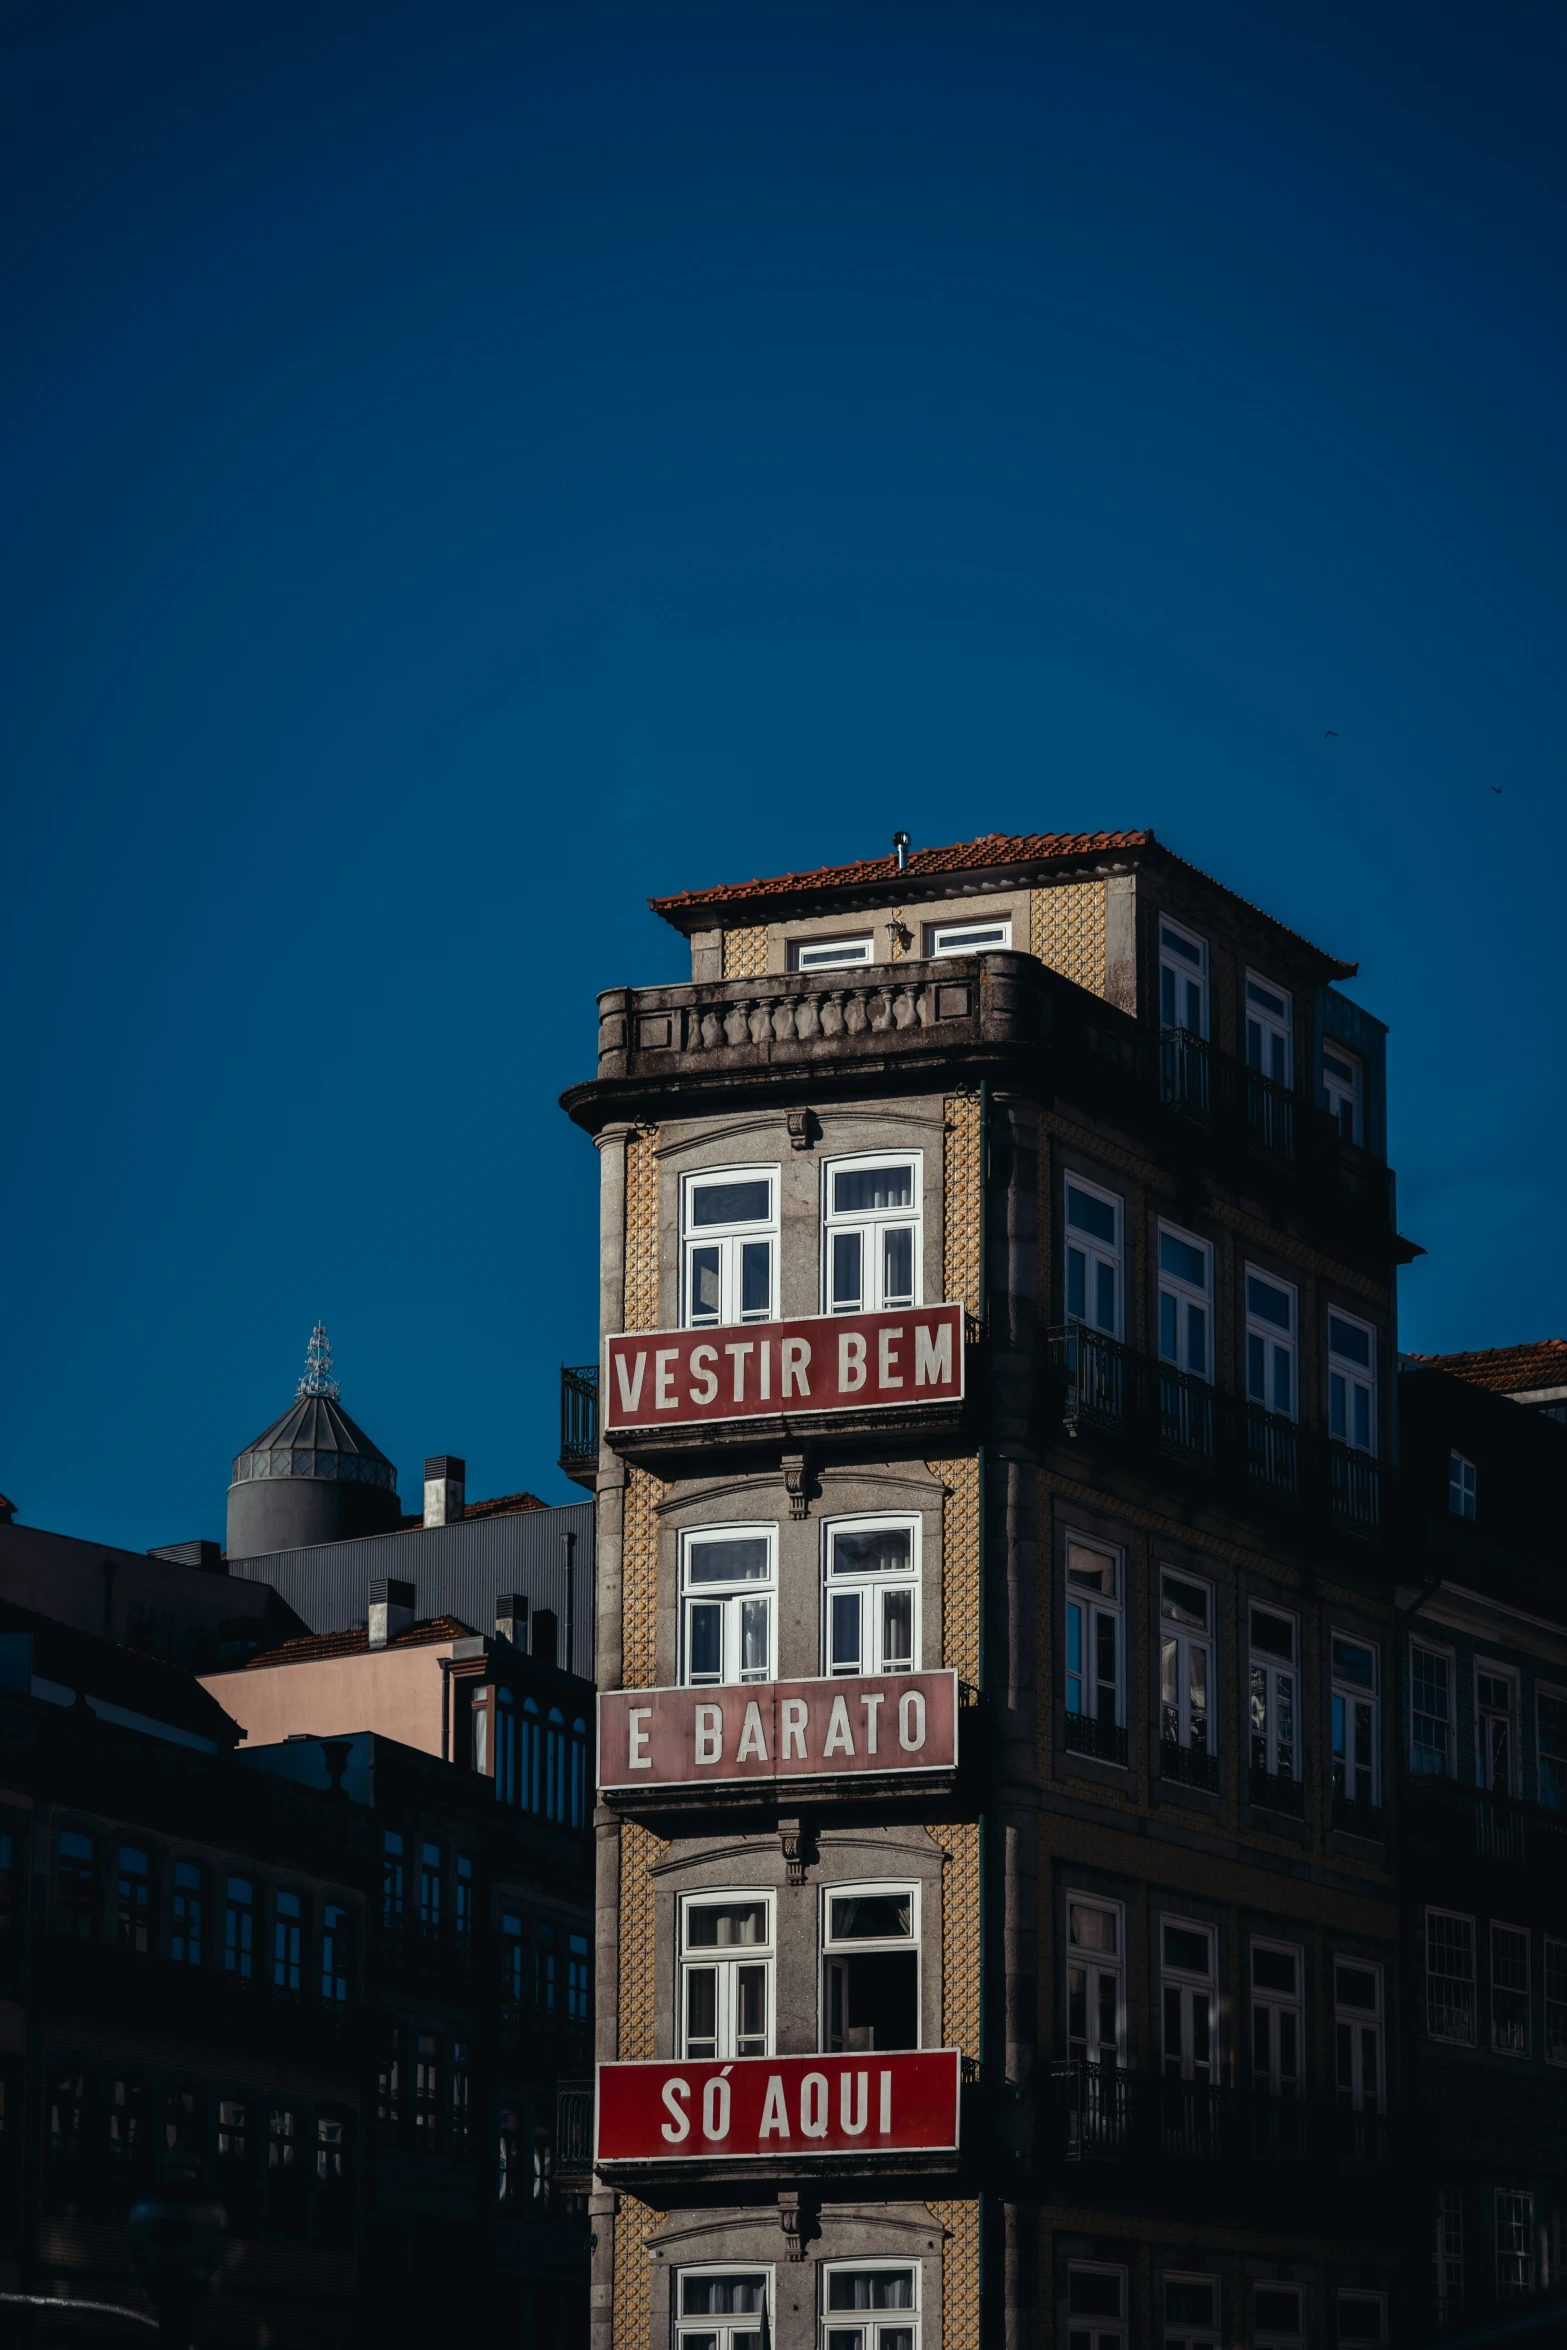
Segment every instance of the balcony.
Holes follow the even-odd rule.
[[[1128,1760],[1127,1730],[1124,1725],[1069,1711],[1065,1718],[1065,1744],[1068,1751],[1092,1759],[1124,1767]]]
[[[1248,1801],[1255,1808],[1273,1812],[1289,1818],[1305,1820],[1305,1790],[1301,1779],[1281,1773],[1271,1772],[1253,1762],[1248,1769]]]
[[[1567,1814],[1436,1776],[1412,1775],[1403,1780],[1403,1830],[1411,1847],[1444,1861],[1463,1858],[1528,1877],[1531,1887],[1554,1894],[1556,1907],[1567,1905]]]
[[[1296,1424],[1073,1321],[1050,1332],[1053,1366],[1063,1391],[1063,1419],[1072,1438],[1088,1430],[1115,1441],[1131,1459],[1154,1471],[1165,1462],[1225,1490],[1240,1502],[1260,1502],[1317,1525],[1368,1538],[1377,1536],[1381,1519],[1380,1465],[1374,1457],[1300,1430]]]
[[[1379,2169],[1389,2162],[1389,2129],[1386,2117],[1313,2101],[1285,2098],[1074,2060],[1048,2067],[1047,2146],[1055,2163],[1176,2163],[1248,2169],[1253,2165],[1329,2165],[1357,2170]]]
[[[1368,1841],[1382,1843],[1386,1841],[1387,1832],[1386,1813],[1380,1805],[1354,1799],[1335,1786],[1331,1803],[1331,1825],[1335,1831]]]
[[[1290,1166],[1305,1156],[1323,1156],[1329,1136],[1335,1144],[1339,1138],[1326,1114],[1301,1101],[1296,1093],[1221,1052],[1208,1041],[1186,1030],[1162,1030],[1159,1043],[1159,1089],[1161,1102],[1197,1124],[1236,1133],[1249,1148],[1278,1164]]]
[[[567,1477],[591,1490],[596,1485],[599,1441],[599,1365],[595,1363],[576,1367],[561,1366],[560,1377],[561,1433],[558,1466]]]
[[[1159,1750],[1159,1774],[1162,1781],[1185,1786],[1209,1793],[1218,1793],[1220,1785],[1220,1762],[1217,1754],[1200,1747],[1180,1744],[1168,1739],[1161,1739]]]

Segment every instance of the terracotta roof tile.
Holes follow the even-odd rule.
[[[1152,829],[1016,836],[993,833],[968,842],[912,850],[900,876],[893,853],[851,864],[690,891],[648,901],[652,910],[682,928],[681,917],[705,907],[753,906],[833,889],[864,888],[947,873],[1033,865],[1126,850],[1153,849],[1172,864],[1183,867],[1289,936],[1297,937],[1339,977],[1354,976],[1359,965],[1328,953],[1158,842]]]
[[[482,1519],[546,1508],[550,1506],[533,1494],[525,1491],[514,1494],[466,1504],[462,1513],[463,1519]],[[423,1511],[405,1514],[400,1520],[401,1530],[414,1530],[424,1527]]]
[[[1016,836],[990,834],[971,842],[911,850],[905,871],[910,876],[1041,861],[1109,850],[1155,845],[1152,831]],[[649,901],[654,911],[667,915],[671,910],[836,887],[860,886],[899,878],[895,855],[890,854],[845,865],[686,892]]]
[[[1512,1346],[1441,1355],[1408,1355],[1407,1361],[1453,1374],[1492,1391],[1512,1395],[1523,1395],[1545,1389],[1567,1387],[1567,1339],[1549,1339]]]
[[[361,1627],[350,1631],[299,1638],[246,1660],[246,1671],[369,1653],[368,1628]],[[454,1616],[443,1615],[415,1623],[386,1643],[387,1648],[409,1648],[472,1636],[472,1628]]]

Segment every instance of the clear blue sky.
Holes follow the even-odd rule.
[[[397,1462],[412,1497],[426,1451],[466,1452],[472,1492],[570,1493],[554,1469],[557,1364],[594,1351],[596,1160],[554,1102],[592,1063],[596,987],[679,976],[682,943],[646,912],[647,894],[982,831],[1141,826],[1363,969],[1351,991],[1393,1025],[1392,1134],[1404,1228],[1431,1252],[1403,1278],[1403,1341],[1429,1350],[1567,1332],[1562,1166],[1564,18],[1554,7],[929,6],[911,0],[601,6],[17,2],[4,25],[6,506],[0,755],[5,779],[0,1484],[27,1520],[136,1546],[222,1531],[228,1457],[288,1402],[313,1318],[328,1320],[349,1407]]]

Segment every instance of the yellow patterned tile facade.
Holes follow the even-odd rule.
[[[652,1869],[669,1847],[639,1823],[627,1821],[620,1825],[620,1914],[618,2047],[622,2061],[647,2060],[655,2057],[655,1907]]]
[[[639,1688],[657,1685],[658,1560],[659,1527],[656,1510],[672,1488],[634,1465],[628,1469],[624,1501],[622,1568],[622,1687]]]
[[[943,1601],[943,1663],[957,1671],[960,1680],[978,1687],[980,1674],[979,1463],[974,1455],[960,1458],[928,1461],[927,1468],[947,1489],[943,1504],[942,1557]]]
[[[960,2048],[966,2057],[979,2061],[981,1904],[980,1899],[980,1826],[977,1821],[928,1827],[926,1831],[947,1855],[943,1878],[943,1994],[942,2021],[943,2045]]]
[[[768,932],[766,925],[743,928],[726,928],[722,935],[722,975],[725,980],[758,978],[766,973]]]
[[[1047,965],[1100,997],[1105,991],[1106,884],[1101,881],[1086,881],[1030,892],[1030,951]]]
[[[929,2211],[946,2232],[943,2266],[943,2350],[978,2350],[980,2321],[979,2207],[976,2200],[929,2203]]]
[[[649,2237],[667,2216],[625,2194],[618,2198],[615,2220],[614,2253],[613,2340],[616,2350],[649,2350],[651,2261],[647,2248]]]
[[[962,1301],[972,1322],[979,1309],[982,1168],[981,1107],[978,1095],[948,1097],[945,1104],[945,1184],[943,1242],[943,1297],[950,1302]]]
[[[634,1129],[628,1137],[625,1176],[624,1292],[624,1326],[627,1331],[653,1330],[659,1328],[659,1167],[656,1153],[657,1129]]]

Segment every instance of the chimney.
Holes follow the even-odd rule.
[[[534,1612],[532,1628],[532,1655],[535,1660],[552,1666],[556,1663],[557,1617],[554,1610],[540,1609]]]
[[[423,1523],[426,1528],[442,1526],[462,1520],[465,1503],[465,1461],[454,1456],[436,1456],[426,1459],[424,1466],[424,1506]]]
[[[495,1630],[498,1637],[505,1639],[523,1653],[527,1651],[529,1601],[526,1596],[514,1593],[498,1595],[495,1610]]]
[[[197,1539],[151,1548],[146,1555],[152,1558],[208,1572],[225,1572],[221,1545],[215,1540]]]
[[[410,1582],[389,1578],[371,1581],[369,1592],[368,1637],[370,1649],[383,1647],[413,1624],[415,1616],[415,1586]]]

